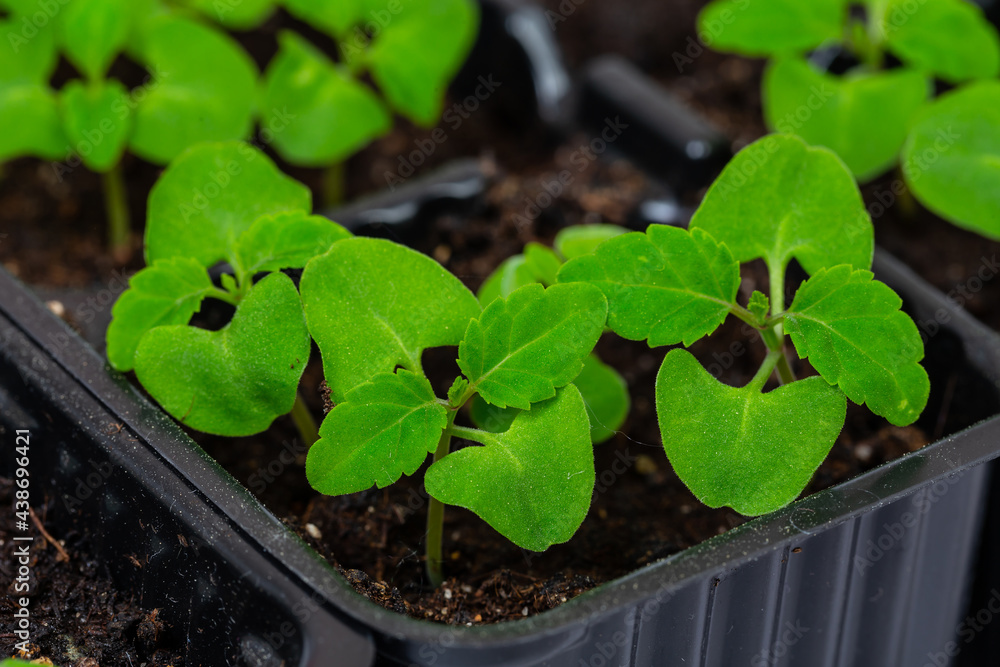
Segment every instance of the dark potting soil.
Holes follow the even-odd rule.
[[[0,575],[9,585],[0,600],[0,658],[15,657],[68,667],[183,667],[183,646],[177,646],[167,626],[158,616],[158,610],[145,607],[132,593],[118,590],[101,563],[89,557],[88,535],[78,533],[60,534],[47,530],[51,539],[59,543],[58,547],[45,536],[36,524],[31,527],[29,590],[25,593],[16,589],[17,564],[12,556],[14,549],[12,522],[0,522],[0,544],[4,550],[4,558],[0,560]],[[30,597],[31,639],[26,652],[17,651],[14,646],[20,641],[14,633],[17,628],[14,600],[23,596]],[[14,499],[13,480],[0,478],[0,506],[12,508]],[[39,523],[45,528],[47,504],[32,508]]]

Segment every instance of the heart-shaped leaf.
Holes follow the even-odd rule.
[[[341,402],[349,391],[380,373],[392,373],[399,364],[414,372],[421,372],[421,353],[427,348],[458,345],[471,319],[480,315],[481,309],[474,295],[457,279],[432,259],[408,248],[385,240],[362,238],[352,238],[335,243],[329,252],[310,261],[302,275],[300,287],[309,329],[322,354],[325,377],[336,402]]]
[[[600,224],[576,225],[565,228],[558,232],[554,241],[554,247],[564,260],[568,260],[593,253],[601,243],[615,237],[628,233],[628,229],[614,225]]]
[[[812,145],[826,147],[832,150],[847,164],[858,180],[864,182],[882,173],[897,162],[911,121],[929,97],[930,89],[927,78],[917,70],[901,69],[884,72],[858,71],[837,77],[816,71],[811,64],[801,59],[787,58],[771,63],[766,71],[763,84],[765,116],[769,126],[776,131],[798,135]]]
[[[812,0],[807,3],[796,0],[714,0],[703,10],[698,19],[699,34],[703,43],[716,50],[732,52],[750,56],[762,56],[787,53],[803,53],[842,36],[847,16],[848,0]]]
[[[962,227],[1000,241],[1000,120],[1000,81],[974,83],[942,96],[926,109],[916,121],[903,152],[903,163],[907,184],[920,202],[939,215]]]
[[[447,408],[436,398],[430,383],[423,377],[402,369],[396,374],[381,374],[348,392],[345,401],[328,413],[320,428],[320,439],[310,448],[305,471],[309,482],[318,491],[330,496],[357,492],[376,486],[383,488],[395,482],[403,475],[412,475],[436,448],[448,421]]]
[[[237,140],[246,137],[252,128],[256,101],[258,72],[255,64],[239,44],[225,34],[193,21],[168,15],[151,23],[144,31],[138,56],[154,76],[144,87],[141,99],[136,95],[135,126],[129,149],[144,159],[159,164],[167,164],[189,147],[201,142]]]
[[[440,117],[448,82],[455,75],[471,47],[478,28],[478,13],[476,4],[467,0],[410,0],[400,5],[400,11],[381,29],[374,42],[362,56],[368,66],[376,83],[394,109],[419,125],[432,126]]]
[[[595,355],[590,355],[584,362],[583,370],[573,381],[573,385],[579,390],[586,406],[591,428],[591,439],[594,444],[599,444],[611,438],[624,422],[630,407],[630,398],[625,381],[614,369],[600,361]],[[492,433],[507,431],[521,410],[513,407],[502,408],[491,405],[477,395],[470,403],[470,417],[478,427]]]
[[[785,325],[801,358],[808,357],[812,365],[829,383],[838,385],[853,402],[867,404],[871,410],[899,426],[910,424],[920,415],[928,399],[929,383],[927,374],[918,362],[925,356],[920,332],[910,317],[901,311],[902,301],[886,284],[874,280],[871,272],[844,266],[821,271],[801,285],[785,317]]]
[[[580,526],[589,509],[595,481],[593,450],[587,427],[586,413],[581,395],[573,385],[566,385],[555,397],[519,414],[507,432],[484,437],[485,445],[481,447],[468,447],[450,454],[433,464],[424,476],[427,493],[441,502],[470,509],[503,535],[522,548],[538,551],[569,540]]]
[[[130,278],[129,287],[116,302],[112,310],[112,319],[107,332],[107,353],[110,363],[120,371],[132,370],[136,349],[143,335],[150,330],[159,326],[187,324],[200,307],[202,301],[213,286],[205,268],[194,260],[178,257],[159,261],[143,269]]]
[[[282,173],[266,155],[250,145],[240,142],[197,145],[177,158],[162,174],[150,193],[146,234],[146,251],[147,265],[168,257],[190,257],[207,268],[222,260],[235,261],[237,239],[260,217],[289,211],[308,212],[312,207],[310,190]]]
[[[529,409],[532,403],[554,397],[557,388],[570,383],[582,370],[583,362],[600,338],[607,315],[607,304],[600,290],[585,282],[543,288],[539,283],[521,287],[507,298],[493,301],[477,320],[471,321],[459,348],[458,366],[483,399],[496,406]]]
[[[352,237],[351,233],[340,225],[322,216],[311,216],[301,211],[262,216],[246,231],[239,238],[236,251],[236,259],[242,270],[249,275],[264,271],[275,271],[288,268],[303,268],[309,260],[328,251],[336,241]]]
[[[785,267],[794,256],[810,275],[822,268],[847,263],[859,268],[870,268],[874,250],[873,227],[855,180],[838,157],[826,148],[809,148],[800,138],[784,135],[772,135],[764,138],[743,149],[727,166],[709,190],[691,222],[691,229],[703,229],[728,248],[739,263],[764,258],[772,269]]]
[[[128,95],[126,87],[115,79],[88,85],[76,79],[65,85],[60,94],[61,112],[64,130],[74,150],[89,169],[99,172],[106,172],[119,163],[127,145],[132,120],[130,110],[121,100]]]
[[[68,150],[67,140],[63,130],[56,96],[47,85],[28,83],[0,83],[0,127],[18,129],[14,131],[0,132],[0,162],[23,156],[35,156],[51,160],[57,160],[66,157]]]
[[[272,273],[254,286],[239,306],[231,322],[221,331],[209,331],[186,326],[164,326],[153,329],[144,335],[135,354],[135,372],[141,383],[166,411],[191,428],[218,435],[233,436],[251,435],[266,430],[276,418],[289,412],[294,403],[299,380],[309,356],[310,342],[298,294],[290,278],[280,273]]]
[[[846,400],[842,392],[819,377],[812,377],[785,385],[765,394],[752,384],[742,388],[730,387],[716,380],[686,350],[672,350],[666,356],[656,379],[656,402],[662,440],[667,457],[680,478],[701,502],[711,507],[729,506],[741,514],[754,516],[774,511],[790,503],[801,493],[818,467],[828,454],[843,426],[846,415]]]
[[[274,134],[274,145],[283,158],[295,164],[307,166],[321,166],[342,161],[392,128],[392,118],[376,95],[368,88],[325,57],[321,52],[295,33],[285,31],[279,36],[280,49],[265,73],[262,101],[262,112],[265,118],[280,114],[292,119]]]
[[[95,81],[102,79],[116,56],[124,49],[130,33],[134,0],[74,0],[59,9],[58,22],[63,50],[72,64],[85,75],[88,80]]]
[[[609,309],[608,326],[616,333],[630,340],[648,340],[651,347],[681,343],[688,345],[715,330],[725,319],[735,301],[740,281],[739,266],[729,250],[700,229],[689,231],[664,225],[651,225],[646,234],[631,233],[614,238],[600,245],[594,254],[579,257],[566,263],[559,274],[559,283],[588,282],[600,288],[608,299]]]
[[[913,67],[935,75],[950,83],[958,83],[971,79],[996,77],[1000,71],[1000,40],[995,29],[983,15],[983,10],[974,3],[963,0],[926,0],[916,3],[906,0],[886,0],[881,3],[877,24],[889,49],[904,62]]]

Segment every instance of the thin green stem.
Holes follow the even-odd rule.
[[[102,180],[108,223],[108,241],[110,252],[115,259],[121,262],[127,261],[131,253],[130,242],[130,220],[127,197],[120,162],[102,175]]]
[[[780,329],[780,325],[776,325],[772,328],[768,328],[761,331],[762,339],[769,349],[770,353],[778,355],[776,363],[779,381],[782,385],[790,383],[795,381],[795,376],[784,352],[784,336],[779,333]]]
[[[478,429],[455,425],[451,425],[448,430],[452,436],[474,441],[485,445],[493,436],[491,433]]]
[[[228,291],[214,287],[213,287],[207,291],[206,296],[215,298],[231,305],[236,306],[239,304],[239,297]]]
[[[303,441],[306,445],[311,447],[319,438],[317,425],[302,396],[298,391],[290,414]]]
[[[438,588],[443,582],[443,551],[444,503],[430,496],[429,501],[427,518],[426,557],[425,567],[429,582],[434,588]],[[433,458],[435,463],[447,456],[450,452],[453,423],[456,413],[454,411],[449,418],[449,424],[442,434]]]
[[[338,162],[327,167],[323,174],[323,181],[322,185],[325,205],[329,207],[335,207],[344,203],[346,196],[346,183],[345,162]]]
[[[758,391],[762,389],[777,364],[780,363],[780,359],[784,357],[784,353],[777,351],[770,351],[758,371],[750,382],[748,386]]]

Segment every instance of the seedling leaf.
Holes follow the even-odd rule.
[[[389,373],[400,365],[414,372],[421,372],[421,353],[427,348],[458,344],[469,323],[481,310],[476,298],[460,281],[429,257],[389,241],[363,238],[352,238],[335,243],[329,252],[310,261],[303,274],[300,287],[309,329],[322,354],[326,380],[337,403],[341,402],[349,391],[379,373]]]
[[[203,299],[213,286],[206,271],[198,262],[187,258],[177,257],[159,261],[143,269],[130,278],[129,287],[116,302],[112,310],[112,319],[107,332],[107,353],[110,363],[120,371],[132,370],[136,350],[143,335],[152,329],[161,326],[187,324],[194,313],[198,312]]]
[[[656,401],[662,439],[667,456],[678,475],[699,500],[710,507],[728,506],[749,517],[774,511],[788,504],[800,494],[830,450],[842,428],[846,414],[846,399],[841,391],[816,376],[788,384],[764,394],[754,386],[736,388],[720,383],[707,372],[689,352],[678,349],[667,353],[656,380]]]
[[[311,210],[311,193],[306,187],[281,173],[271,160],[255,148],[239,141],[199,145],[186,151],[165,170],[150,194],[146,241],[147,265],[168,257],[190,257],[207,268],[222,260],[235,261],[237,239],[260,217],[281,212]]]
[[[508,258],[484,281],[478,293],[478,298],[482,306],[486,307],[497,298],[505,298],[519,288],[536,282],[534,271],[527,264],[526,258],[522,253]]]
[[[854,179],[837,156],[826,148],[808,148],[800,138],[784,135],[772,135],[764,138],[743,149],[727,166],[709,190],[691,222],[691,229],[702,229],[727,246],[740,263],[763,257],[770,267],[784,267],[794,256],[811,275],[822,268],[847,263],[859,268],[871,267],[874,244],[873,226]]]
[[[355,23],[362,17],[364,9],[361,2],[354,0],[284,0],[284,4],[290,13],[316,27],[333,35],[342,35]]]
[[[256,284],[239,306],[231,322],[221,331],[209,331],[187,326],[163,326],[151,330],[141,339],[135,357],[135,372],[141,383],[164,409],[184,424],[203,432],[228,436],[252,435],[268,428],[275,418],[288,413],[293,406],[299,381],[309,355],[310,343],[298,294],[290,278],[280,273],[272,273]]]
[[[499,407],[512,406],[527,410],[532,403],[554,397],[557,388],[569,383],[582,371],[583,361],[597,343],[607,316],[607,305],[601,291],[585,282],[544,288],[539,284],[528,285],[517,290],[506,299],[495,300],[483,312],[480,318],[469,323],[467,332],[459,347],[459,367],[484,400]]]
[[[71,63],[91,81],[101,80],[115,57],[126,45],[131,27],[131,17],[134,0],[75,0],[59,8],[56,19],[60,27],[62,47]]]
[[[917,4],[904,0],[886,0],[878,22],[888,48],[904,62],[918,69],[933,74],[950,83],[959,83],[971,79],[996,77],[1000,71],[1000,40],[994,27],[986,20],[980,7],[964,0],[925,0]]]
[[[1000,124],[1000,82],[990,81],[972,84],[942,96],[917,118],[903,153],[903,165],[907,183],[918,199],[931,210],[958,225],[993,239],[1000,240]]]
[[[87,146],[88,150],[79,150],[80,158],[89,169],[98,172],[106,172],[119,163],[126,147],[132,118],[127,106],[120,102],[128,94],[125,86],[116,80],[109,80],[87,85],[78,79],[65,84],[60,94],[61,109],[64,131],[72,146],[80,147]],[[101,137],[99,141],[94,141],[94,135]]]
[[[841,157],[859,181],[864,182],[882,173],[897,162],[911,121],[930,96],[930,87],[927,78],[915,69],[900,69],[884,72],[857,71],[838,77],[817,71],[807,61],[796,58],[786,58],[772,62],[766,70],[763,85],[764,111],[768,125],[776,131],[796,134],[812,145],[828,147]]]
[[[0,83],[46,84],[57,64],[58,56],[55,21],[49,21],[40,28],[31,20],[39,8],[36,2],[28,1],[0,0],[0,10],[7,6],[10,10],[10,15],[4,19],[0,19],[0,33],[3,37],[3,46],[0,50]],[[24,33],[26,26],[30,26],[33,32],[30,38]]]
[[[322,216],[311,216],[301,211],[262,216],[246,231],[239,238],[236,249],[236,259],[241,269],[252,277],[253,273],[291,268],[303,268],[310,259],[326,252],[336,242],[353,235],[340,225]]]
[[[688,231],[664,225],[651,225],[645,234],[631,233],[614,238],[600,245],[593,255],[581,256],[566,263],[559,275],[559,283],[589,282],[599,287],[608,299],[609,309],[608,326],[616,333],[630,340],[647,339],[651,347],[681,343],[688,345],[715,330],[725,319],[735,301],[740,281],[739,266],[728,249],[701,230]]]
[[[715,0],[704,9],[698,19],[699,34],[703,43],[715,49],[751,56],[806,52],[830,40],[836,40],[842,36],[848,4],[847,0],[812,0],[807,3],[796,0],[771,0],[764,2],[741,0]]]
[[[929,383],[927,374],[918,363],[924,355],[922,339],[912,319],[900,310],[903,302],[887,285],[873,280],[872,272],[840,266],[821,271],[801,285],[785,318],[785,324],[800,357],[809,359],[814,368],[831,384],[836,384],[853,402],[867,404],[871,410],[899,426],[910,424],[919,416],[928,399]]]
[[[595,481],[593,449],[588,432],[585,408],[579,392],[573,385],[566,385],[555,397],[519,414],[507,432],[485,437],[486,444],[481,447],[468,447],[452,453],[430,466],[425,477],[426,490],[431,496],[444,503],[468,508],[517,545],[535,551],[543,551],[551,545],[568,541],[580,526],[589,509]]]
[[[628,233],[628,229],[614,225],[599,224],[591,225],[576,225],[564,228],[555,237],[554,246],[557,252],[566,260],[585,255],[592,254],[601,243],[612,238]]]
[[[223,25],[236,30],[247,30],[257,27],[267,19],[275,10],[275,0],[246,0],[219,2],[219,0],[183,0],[183,4],[194,8]],[[286,0],[285,4],[291,6],[292,0]]]
[[[388,132],[392,125],[391,116],[374,93],[326,58],[321,52],[295,33],[282,32],[279,39],[280,49],[265,73],[262,105],[265,118],[283,115],[292,118],[284,122],[280,132],[274,132],[274,146],[284,158],[296,164],[310,166],[321,166],[342,161],[374,139]]]
[[[524,254],[526,266],[533,274],[535,281],[545,286],[554,285],[559,270],[563,262],[554,251],[540,244],[532,242],[526,245]]]
[[[9,130],[0,133],[0,163],[9,159],[30,155],[52,160],[63,159],[67,153],[67,141],[63,131],[56,96],[47,85],[28,83],[0,83],[0,126]],[[0,54],[5,50],[0,47]]]
[[[447,410],[436,398],[429,382],[423,377],[401,369],[397,374],[381,374],[347,393],[345,401],[328,413],[320,428],[320,439],[310,449],[306,465],[307,478],[315,490],[328,495],[338,495],[357,492],[375,486],[383,488],[395,482],[403,475],[412,475],[435,449],[447,424]]]
[[[630,399],[625,381],[614,369],[600,361],[594,354],[585,359],[583,369],[573,382],[582,395],[590,422],[591,441],[596,445],[610,439],[624,422],[630,407]],[[493,433],[507,431],[521,410],[515,407],[501,408],[489,404],[477,395],[470,403],[470,415],[474,423],[480,428]]]

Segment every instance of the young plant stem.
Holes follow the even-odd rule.
[[[762,338],[769,350],[769,355],[773,354],[777,355],[771,367],[776,368],[780,384],[784,385],[795,381],[795,377],[784,351],[784,336],[780,332],[780,324],[760,331]]]
[[[293,420],[301,438],[307,447],[311,447],[319,438],[317,425],[304,400],[300,392],[297,392],[294,404],[290,414]]]
[[[331,207],[339,206],[344,202],[346,195],[346,183],[345,162],[338,162],[329,166],[323,173],[323,193],[325,205]]]
[[[783,352],[775,351],[771,350],[768,354],[757,373],[751,381],[748,386],[758,390],[762,389],[775,367],[784,356]]]
[[[426,551],[425,571],[432,587],[437,588],[443,583],[443,548],[444,504],[433,497],[429,497],[427,520]],[[451,435],[451,428],[456,412],[455,410],[449,418],[449,428],[444,429],[433,458],[434,463],[442,459],[450,453]]]
[[[130,240],[130,220],[127,197],[120,163],[101,175],[108,223],[108,243],[110,251],[115,260],[123,263],[127,261],[131,255]]]

